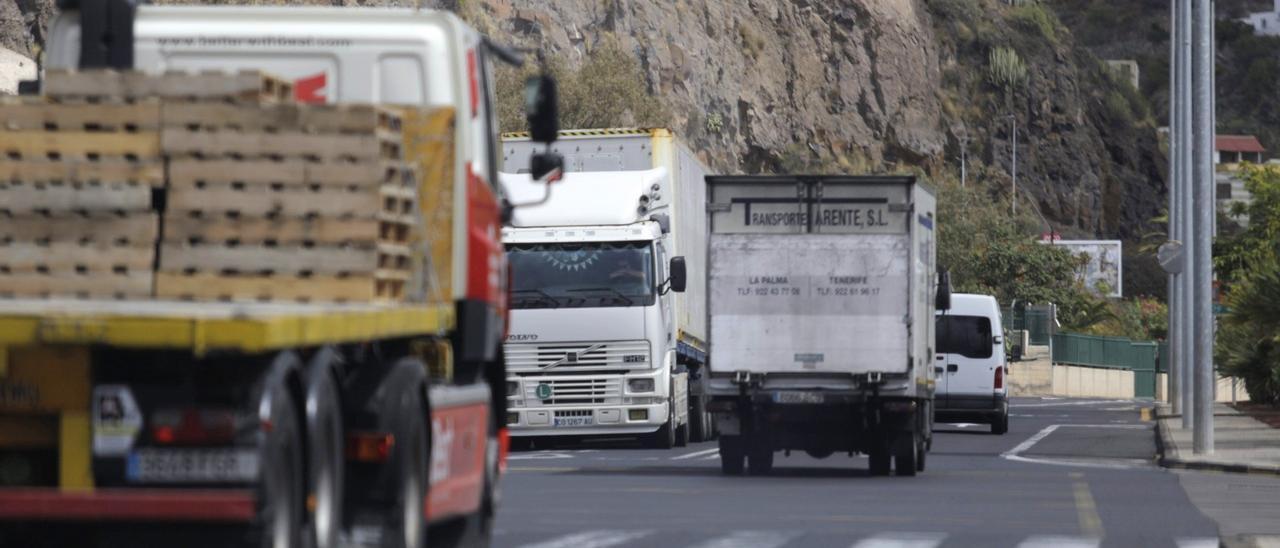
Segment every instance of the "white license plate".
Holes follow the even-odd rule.
[[[593,417],[587,416],[581,417],[574,417],[554,418],[554,427],[572,427],[589,426],[593,424]]]
[[[171,483],[244,482],[257,480],[259,469],[259,458],[255,449],[142,449],[129,454],[125,475],[130,482]]]
[[[774,393],[774,402],[784,404],[820,404],[824,402],[823,394],[819,392],[805,391],[784,391]]]

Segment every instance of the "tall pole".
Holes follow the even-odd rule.
[[[1193,242],[1195,232],[1193,225],[1192,133],[1191,128],[1193,105],[1191,89],[1192,57],[1192,19],[1191,0],[1177,0],[1179,7],[1180,52],[1179,65],[1181,80],[1179,87],[1179,176],[1181,180],[1179,213],[1181,218],[1180,238],[1184,245],[1184,271],[1181,276],[1180,301],[1182,305],[1180,315],[1182,366],[1181,371],[1182,429],[1193,429],[1195,420],[1193,405],[1195,360],[1194,283],[1194,267],[1196,252]]]
[[[1195,0],[1193,39],[1193,92],[1195,107],[1193,119],[1194,161],[1195,233],[1193,246],[1196,251],[1194,266],[1196,344],[1195,353],[1195,368],[1193,449],[1195,454],[1210,454],[1214,451],[1213,410],[1214,375],[1213,364],[1214,330],[1212,311],[1212,272],[1211,249],[1215,208],[1214,199],[1212,153],[1214,143],[1212,81],[1214,70],[1212,31],[1214,20],[1211,0]]]
[[[1180,82],[1178,53],[1179,35],[1178,0],[1172,0],[1170,4],[1170,79],[1168,131],[1169,162],[1168,191],[1169,196],[1166,229],[1168,240],[1178,240],[1178,231],[1181,227],[1178,215],[1180,183],[1178,156],[1181,152],[1177,138],[1180,128],[1178,117],[1178,86]],[[1179,301],[1180,274],[1169,274],[1167,295],[1168,325],[1167,345],[1169,369],[1166,373],[1168,381],[1166,395],[1174,415],[1181,415],[1181,383],[1179,377],[1181,370],[1179,345],[1181,341],[1180,316],[1182,305]]]
[[[1012,213],[1016,215],[1017,173],[1017,131],[1016,118],[1014,115],[1010,115],[1012,134],[1012,172],[1011,195]]]

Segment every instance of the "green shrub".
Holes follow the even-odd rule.
[[[1028,79],[1028,71],[1026,65],[1014,50],[1004,47],[998,47],[991,50],[989,57],[988,76],[991,83],[995,86],[1003,89],[1007,92],[1011,93],[1023,87]]]
[[[1037,3],[1025,3],[1015,7],[1011,12],[1011,18],[1014,25],[1023,31],[1035,33],[1052,45],[1058,45],[1057,26],[1057,19],[1048,9]]]
[[[560,127],[568,129],[619,127],[665,127],[670,123],[671,115],[663,103],[650,93],[639,63],[635,56],[624,50],[616,38],[606,37],[599,46],[590,50],[583,64],[574,70],[560,57],[548,59],[545,69],[557,79],[560,101]],[[502,131],[521,131],[526,129],[523,111],[523,83],[526,78],[537,72],[538,68],[535,63],[528,63],[523,71],[500,67],[496,77],[499,124]]]

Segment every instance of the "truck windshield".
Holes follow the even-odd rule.
[[[988,318],[975,316],[965,316],[943,315],[937,317],[936,329],[937,353],[957,354],[972,359],[990,358],[993,354],[992,326]]]
[[[529,308],[600,307],[647,306],[653,304],[655,297],[652,251],[649,242],[600,242],[513,244],[507,247],[512,273],[512,307],[516,309]]]

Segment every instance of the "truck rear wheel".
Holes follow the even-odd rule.
[[[916,476],[917,470],[918,461],[917,461],[918,445],[913,442],[911,447],[905,452],[894,456],[894,465],[896,476]]]
[[[260,506],[257,523],[260,533],[259,546],[274,548],[298,548],[302,546],[301,534],[304,505],[303,448],[300,423],[294,402],[287,389],[282,382],[273,382],[269,394],[270,424],[261,447]]]
[[[398,389],[391,395],[393,416],[381,418],[390,423],[395,442],[389,464],[397,477],[394,505],[388,515],[389,521],[385,538],[391,538],[389,545],[398,548],[422,548],[426,546],[428,529],[425,514],[425,501],[429,484],[427,475],[429,463],[428,407],[423,395],[421,385],[397,385]]]
[[[891,458],[887,448],[882,447],[878,447],[872,449],[868,454],[869,471],[872,476],[885,476],[890,473],[891,463]]]
[[[726,475],[742,475],[744,471],[744,453],[741,436],[733,436],[723,435],[719,437],[719,451],[722,473]]]
[[[343,490],[344,442],[340,400],[336,383],[331,370],[332,360],[337,358],[327,349],[315,356],[307,373],[307,391],[305,404],[308,462],[307,500],[315,502],[307,504],[310,545],[316,548],[333,548],[338,545],[342,516]]]
[[[773,449],[765,435],[752,438],[748,444],[748,453],[747,458],[749,474],[755,476],[761,476],[770,474],[773,468],[774,454]]]

